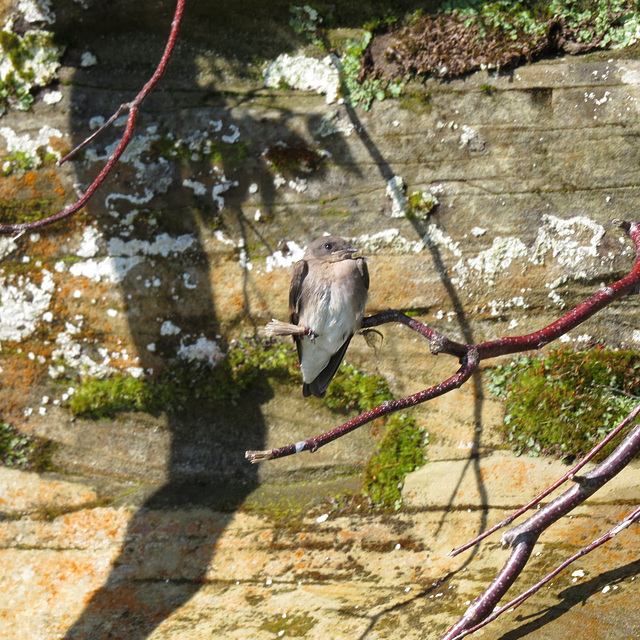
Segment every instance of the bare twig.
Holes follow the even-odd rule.
[[[640,425],[637,425],[626,437],[610,456],[592,470],[583,476],[583,482],[574,484],[571,488],[547,505],[540,509],[523,523],[506,532],[502,538],[502,546],[513,548],[513,552],[502,569],[483,593],[473,602],[459,621],[443,636],[441,640],[453,640],[467,634],[494,611],[497,604],[506,592],[519,576],[532,552],[539,535],[562,517],[574,509],[623,470],[640,451]]]
[[[610,442],[640,414],[640,404],[633,409],[631,413],[627,416],[583,458],[564,475],[528,503],[497,524],[477,536],[468,542],[450,552],[449,556],[455,556],[477,544],[482,540],[498,530],[507,526],[526,511],[530,509],[568,480],[573,479],[578,471],[583,467],[592,459]]]
[[[396,400],[388,401],[376,408],[366,412],[330,431],[315,437],[279,448],[265,451],[247,451],[245,455],[250,462],[255,463],[266,460],[280,458],[308,450],[313,453],[319,448],[375,419],[383,416],[426,401],[444,394],[462,385],[472,374],[477,367],[478,359],[476,349],[470,346],[468,354],[464,359],[458,372],[440,384],[410,396]]]
[[[503,613],[516,608],[567,567],[575,561],[593,551],[612,539],[619,533],[634,523],[640,521],[640,507],[639,507],[629,514],[619,523],[602,536],[580,550],[564,561],[549,573],[537,583],[528,589],[505,605],[497,609],[473,627],[469,627],[452,638],[452,640],[459,640],[464,637],[471,634],[490,623]]]
[[[120,106],[116,112],[101,128],[63,158],[60,163],[64,162],[91,141],[108,126],[112,124],[118,116],[128,110],[128,117],[123,135],[116,148],[99,174],[79,199],[73,204],[61,211],[46,218],[32,222],[0,225],[0,235],[6,235],[41,228],[67,218],[76,213],[87,203],[112,170],[131,140],[141,104],[155,87],[165,71],[174,49],[181,22],[186,0],[177,0],[169,36],[161,59],[153,75],[133,100]]]
[[[553,323],[537,332],[517,337],[509,337],[473,345],[465,345],[452,340],[412,318],[391,309],[364,319],[361,326],[366,329],[390,322],[403,323],[429,340],[432,354],[445,353],[458,357],[463,365],[454,376],[435,386],[407,397],[385,403],[374,409],[362,414],[330,431],[307,440],[266,451],[246,451],[246,458],[253,463],[288,456],[307,450],[311,452],[381,416],[422,403],[461,386],[471,375],[481,360],[539,348],[553,341],[585,321],[598,311],[623,296],[635,291],[640,284],[640,222],[617,221],[613,223],[620,227],[630,236],[636,247],[636,262],[628,275],[614,283],[605,287]]]

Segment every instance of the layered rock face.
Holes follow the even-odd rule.
[[[412,510],[387,521],[346,516],[313,544],[315,515],[292,533],[255,514],[217,514],[227,493],[234,505],[271,493],[314,498],[345,486],[376,447],[367,428],[315,453],[250,468],[243,451],[288,444],[330,428],[340,421],[319,402],[304,402],[299,390],[275,389],[209,415],[129,414],[108,421],[75,420],[64,406],[76,381],[119,374],[139,378],[168,369],[177,361],[218,363],[233,340],[275,318],[286,320],[291,267],[311,240],[327,232],[349,238],[368,259],[371,281],[367,313],[393,308],[409,312],[450,337],[469,343],[538,330],[631,268],[634,248],[610,220],[637,218],[640,115],[640,63],[621,54],[547,60],[500,74],[480,72],[461,79],[408,85],[402,97],[375,103],[368,113],[342,102],[331,58],[294,52],[300,44],[287,29],[288,3],[270,3],[270,12],[249,2],[221,8],[205,1],[189,3],[177,48],[164,78],[142,108],[133,139],[116,169],[82,213],[51,227],[0,240],[0,402],[3,422],[54,442],[55,477],[8,472],[6,513],[17,520],[5,527],[8,584],[21,579],[38,593],[52,596],[47,616],[29,617],[28,594],[7,605],[10,637],[79,637],[117,626],[127,610],[140,617],[139,629],[123,624],[128,637],[242,637],[272,637],[288,627],[275,624],[273,613],[295,612],[305,637],[354,637],[386,617],[377,637],[397,637],[396,611],[386,609],[390,596],[407,602],[406,638],[427,619],[437,636],[478,592],[483,570],[500,564],[498,555],[480,563],[478,575],[448,591],[449,609],[428,608],[405,594],[440,597],[430,586],[464,565],[441,561],[460,533],[467,537],[514,499],[508,488],[485,491],[490,478],[469,455],[488,454],[500,444],[494,429],[502,415],[480,379],[415,413],[430,435],[429,458],[441,465],[451,460],[450,485],[435,498],[420,492],[423,475],[407,483],[404,499]],[[9,105],[0,120],[2,222],[25,221],[53,213],[74,201],[101,169],[124,129],[124,116],[66,165],[57,167],[54,160],[94,131],[147,81],[163,49],[173,8],[163,3],[85,3],[66,1],[53,8],[34,3],[33,16],[17,3],[2,3],[2,14],[20,35],[33,28],[57,33],[48,55],[58,61],[57,81],[38,90],[28,112]],[[346,359],[365,370],[385,376],[395,396],[408,395],[453,374],[456,361],[429,353],[428,344],[404,327],[386,326],[376,351],[356,337]],[[569,334],[568,342],[580,346],[596,340],[639,347],[638,300],[631,296],[612,305]],[[608,625],[605,637],[626,637],[638,619],[611,606],[602,620],[590,609],[588,623]],[[618,518],[620,509],[604,505],[584,527],[584,536]],[[142,537],[152,530],[158,564],[140,567]],[[131,575],[153,584],[159,599],[123,586]],[[635,566],[622,549],[606,561]],[[473,485],[464,499],[456,503],[458,482]],[[24,568],[42,562],[44,583]],[[365,598],[354,592],[354,571],[360,572]],[[398,544],[409,547],[401,561],[390,557]],[[461,507],[473,509],[474,521],[459,519]],[[51,509],[54,523],[31,523]],[[302,554],[294,567],[282,549]],[[249,623],[231,615],[235,610],[254,616]],[[293,590],[269,589],[279,579]],[[605,586],[593,578],[589,595]],[[580,546],[582,531],[567,544]],[[365,622],[356,612],[368,606]]]

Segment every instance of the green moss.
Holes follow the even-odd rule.
[[[408,195],[407,199],[408,209],[406,214],[407,218],[412,219],[426,220],[429,216],[439,204],[437,196],[427,191],[421,192],[413,192]]]
[[[267,379],[300,383],[301,379],[295,364],[294,350],[274,341],[255,338],[245,338],[232,346],[227,355],[214,367],[205,362],[178,361],[171,367],[150,378],[133,378],[122,374],[103,379],[86,379],[78,384],[67,406],[73,414],[96,419],[112,417],[123,411],[138,411],[150,413],[166,412],[182,412],[194,406],[203,409],[221,401],[235,403],[252,388],[267,384]]]
[[[415,420],[410,414],[404,412],[393,414],[389,417],[385,433],[379,444],[377,453],[369,460],[364,475],[365,493],[375,505],[379,507],[399,509],[402,503],[402,487],[407,474],[421,467],[425,460],[424,447],[427,442],[428,435],[423,428],[416,425]]]
[[[628,0],[553,0],[549,1],[535,0],[447,0],[440,5],[443,12],[456,13],[465,18],[465,27],[478,26],[480,36],[485,37],[490,32],[501,32],[506,40],[516,41],[523,35],[543,35],[548,28],[547,24],[550,19],[562,20],[568,29],[575,30],[578,41],[586,43],[601,37],[600,47],[605,47],[611,44],[625,46],[630,40],[634,31],[630,22],[638,18],[635,3]]]
[[[22,433],[12,426],[5,423],[0,423],[0,464],[10,467],[40,471],[51,469],[52,465],[53,444],[47,440]]]
[[[386,94],[384,84],[379,78],[371,77],[361,78],[363,56],[371,41],[372,37],[371,31],[365,31],[362,40],[348,40],[344,52],[341,62],[342,73],[341,78],[343,93],[353,107],[360,105],[364,111],[369,111],[374,100],[384,100]]]
[[[152,158],[160,157],[171,160],[177,160],[184,164],[196,162],[206,162],[212,164],[223,164],[227,166],[235,166],[244,162],[248,155],[250,143],[246,141],[226,142],[203,136],[199,141],[177,140],[171,135],[152,140],[149,151]]]
[[[10,104],[21,110],[27,110],[33,102],[33,97],[30,92],[35,86],[45,86],[54,78],[63,49],[54,42],[54,35],[46,31],[29,31],[21,36],[5,28],[0,33],[0,64],[3,70],[0,80],[0,113]]]
[[[371,410],[385,402],[394,399],[384,378],[367,374],[359,371],[352,365],[347,364],[342,366],[332,381],[325,399],[326,405],[332,410],[345,413],[355,409],[359,413]]]
[[[344,217],[351,216],[352,212],[346,209],[334,208],[329,208],[322,211],[322,214],[326,216],[340,217]]]
[[[586,453],[627,415],[636,404],[640,395],[640,353],[627,350],[614,350],[598,347],[578,352],[567,348],[551,351],[548,356],[518,358],[508,365],[498,367],[489,373],[491,391],[505,400],[505,416],[502,431],[505,439],[518,454],[525,452],[530,455],[553,454],[568,460]],[[610,445],[600,456],[607,456],[615,445]]]
[[[78,383],[67,405],[72,414],[94,419],[112,418],[122,411],[138,411],[150,413],[191,411],[194,406],[200,411],[211,411],[222,402],[238,403],[249,393],[255,395],[275,384],[300,386],[302,381],[294,348],[275,340],[247,337],[232,344],[227,354],[213,367],[206,363],[177,361],[173,366],[150,378],[135,378],[119,375],[103,379],[87,379]],[[368,463],[364,472],[364,492],[375,506],[398,509],[401,504],[401,491],[405,475],[422,465],[424,458],[425,433],[408,413],[402,412],[381,418],[375,422],[382,436],[375,454]],[[364,373],[348,364],[343,365],[332,381],[324,401],[331,410],[343,415],[366,412],[394,398],[383,377]]]
[[[402,503],[402,489],[405,476],[424,464],[424,449],[427,435],[424,430],[416,425],[415,420],[408,412],[392,414],[380,420],[381,436],[376,452],[367,463],[364,473],[364,493],[376,507],[399,509]],[[325,400],[328,406],[334,410],[343,412],[355,410],[359,413],[366,412],[394,399],[384,378],[363,374],[350,365],[345,365],[335,377]]]
[[[317,624],[318,620],[310,615],[303,613],[297,614],[289,614],[285,617],[282,615],[273,616],[271,620],[265,621],[260,628],[265,630],[278,636],[293,637],[303,637]]]
[[[409,93],[404,93],[400,101],[399,106],[403,109],[410,111],[418,115],[429,114],[432,110],[432,93],[424,91],[420,92],[414,91]]]
[[[267,148],[263,155],[264,159],[277,171],[285,175],[301,175],[314,173],[320,169],[324,160],[323,156],[316,150],[311,147],[302,145],[291,147],[283,143],[278,143]]]
[[[29,222],[43,218],[55,212],[53,199],[22,199],[8,200],[0,199],[0,223],[20,223]]]

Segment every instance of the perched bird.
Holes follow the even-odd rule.
[[[360,328],[369,286],[369,275],[365,259],[361,257],[354,258],[355,251],[344,238],[329,235],[315,240],[309,244],[302,259],[295,264],[290,287],[289,301],[290,323],[298,326],[300,330],[296,333],[292,332],[297,348],[303,379],[303,396],[323,397],[344,356],[352,337]]]

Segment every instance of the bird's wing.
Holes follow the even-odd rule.
[[[312,382],[303,384],[303,396],[306,397],[313,395],[320,398],[323,398],[330,383],[337,371],[343,359],[352,337],[350,335],[342,346],[331,358],[326,366]]]
[[[290,287],[289,296],[289,311],[291,324],[298,324],[298,322],[300,311],[300,296],[301,294],[303,281],[307,274],[309,269],[307,261],[301,260],[294,265]]]
[[[290,287],[289,298],[289,302],[290,324],[298,325],[300,312],[300,300],[303,282],[308,272],[309,268],[307,261],[300,259],[294,266]],[[295,343],[299,360],[300,362],[302,357],[301,344],[301,337],[298,335],[293,335],[293,339]]]
[[[369,289],[369,273],[367,265],[365,258],[360,257],[356,259],[357,267],[361,274],[366,291]]]

